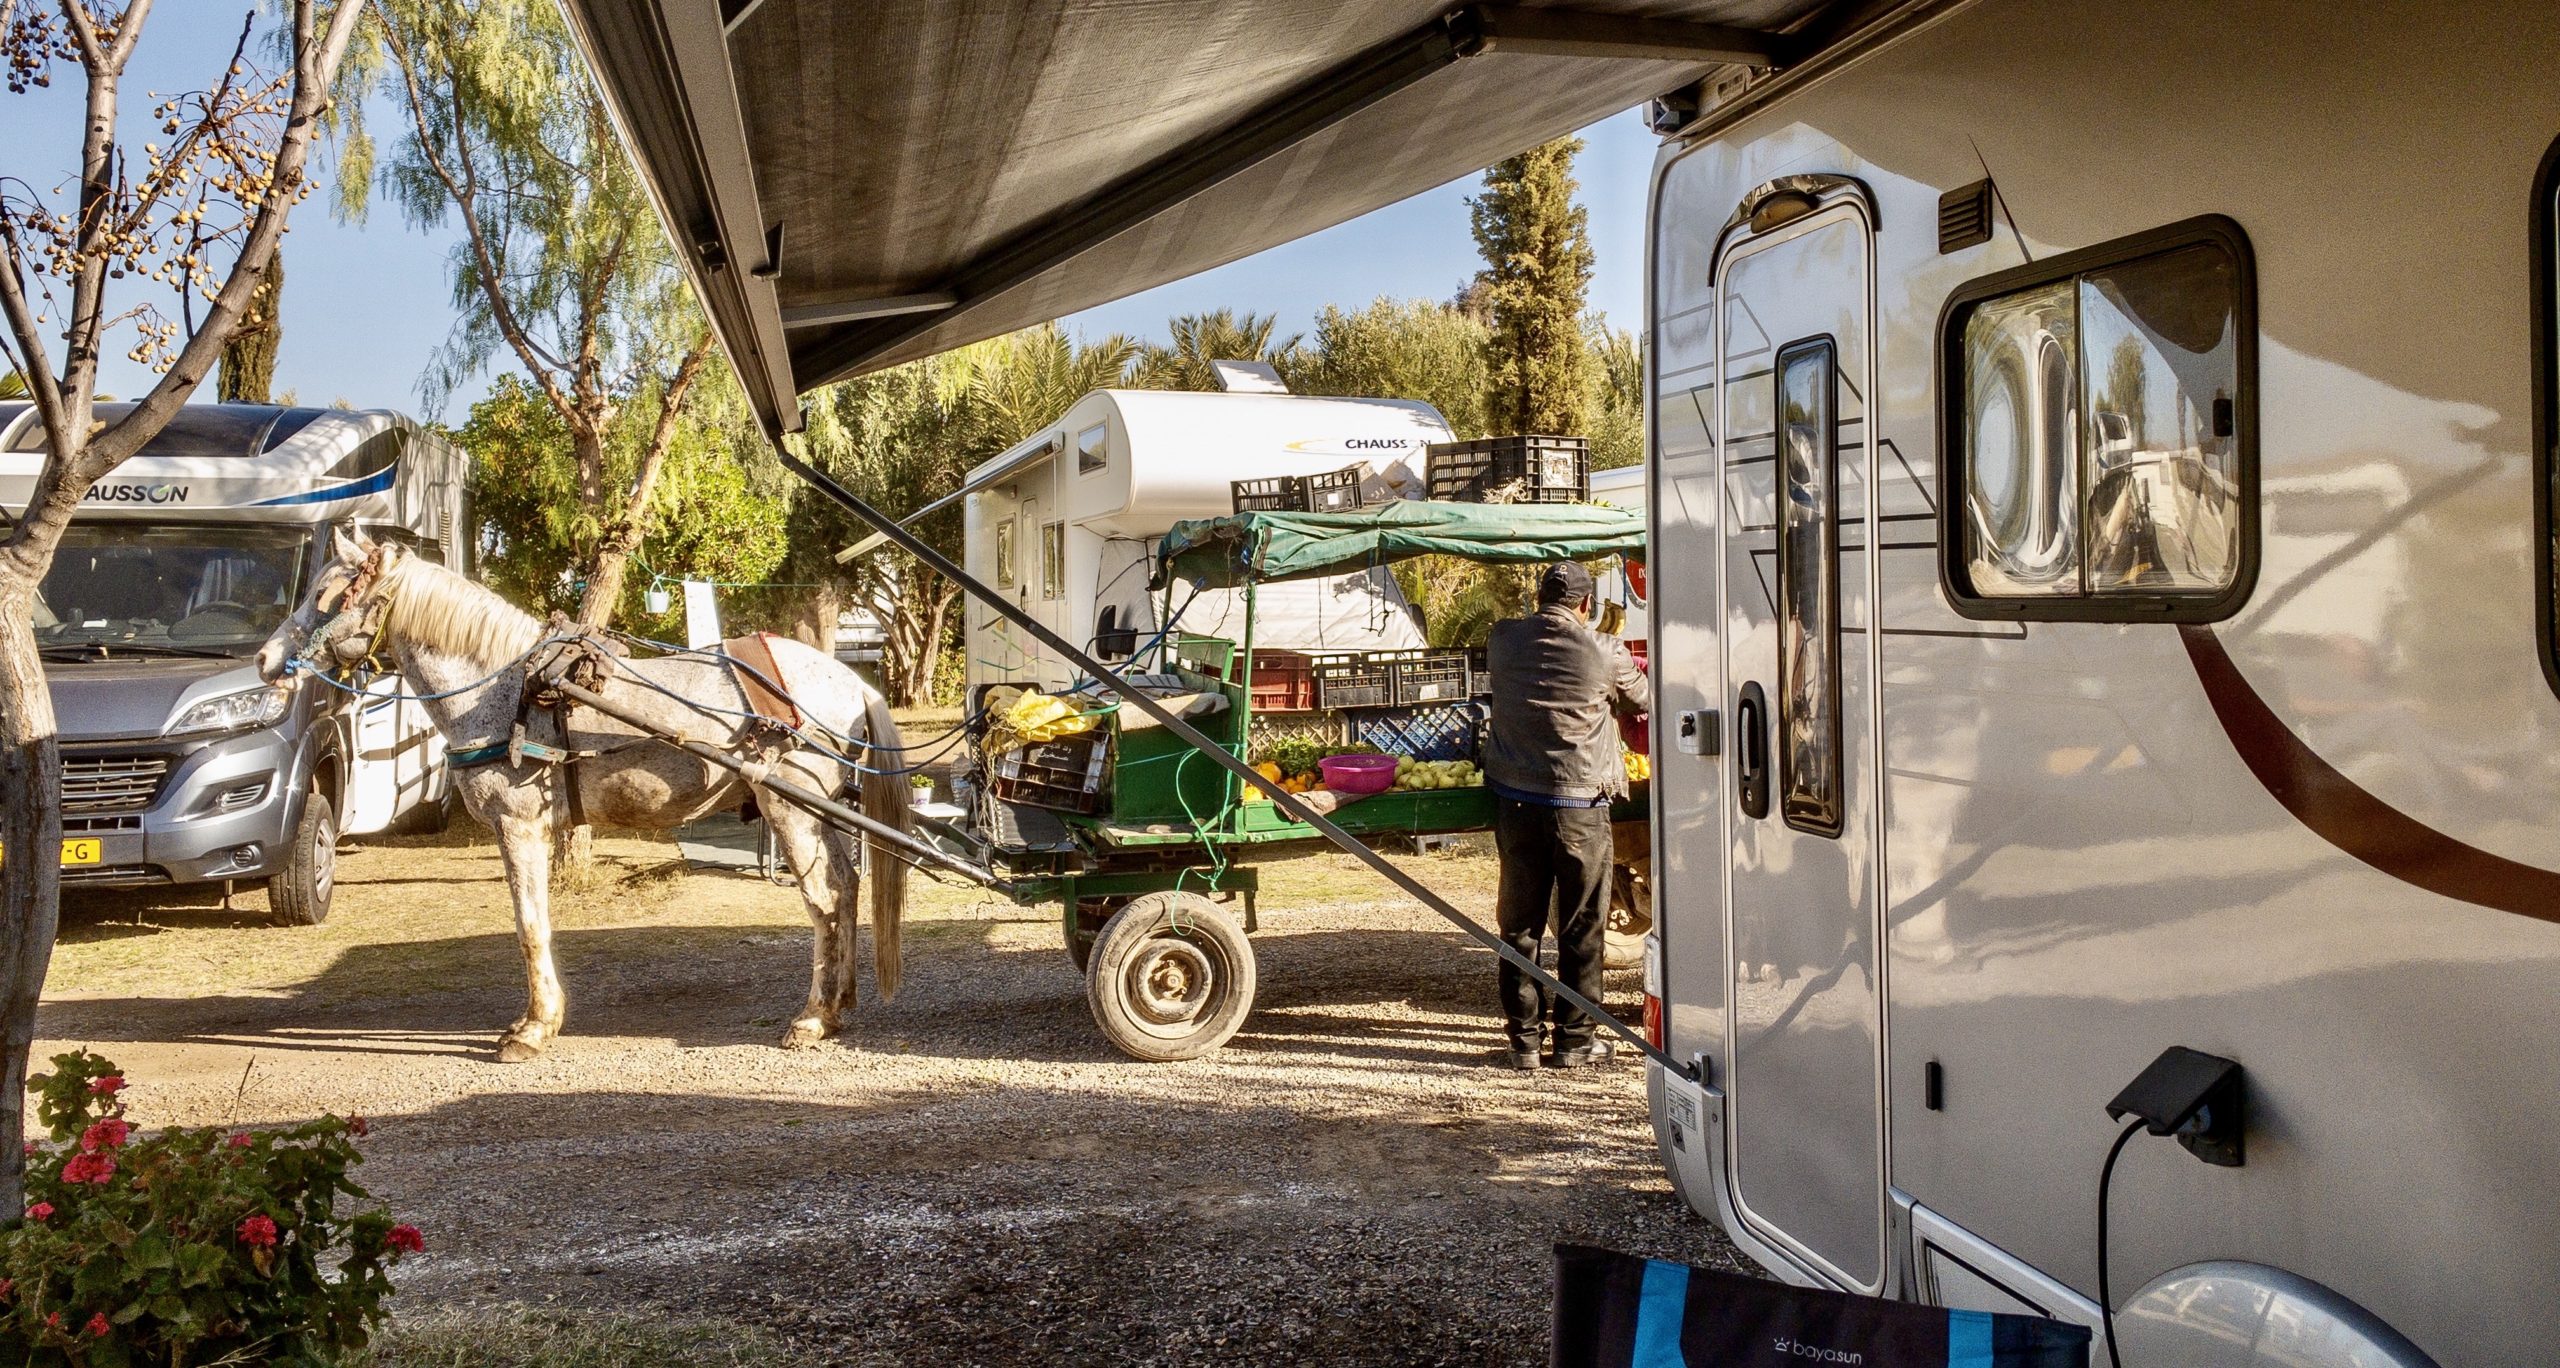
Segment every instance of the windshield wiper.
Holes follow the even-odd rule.
[[[209,659],[234,659],[234,655],[229,652],[192,647],[151,643],[82,641],[39,646],[39,656],[45,659],[102,661],[121,656],[164,656]]]

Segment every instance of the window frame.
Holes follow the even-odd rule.
[[[2244,229],[2228,215],[2198,216],[1969,280],[1951,292],[1939,316],[1933,377],[1936,386],[1938,567],[1940,586],[1953,611],[1967,619],[2131,623],[2207,623],[2231,618],[2251,597],[2258,579],[2261,552],[2259,460],[2258,321],[2254,255]],[[1974,306],[2015,292],[2074,280],[2085,274],[2202,244],[2228,252],[2235,269],[2234,479],[2239,489],[2239,535],[2232,583],[2217,593],[2094,594],[2084,584],[2080,594],[1997,598],[1974,592],[1964,561],[1965,365],[1964,328]],[[2083,477],[2073,518],[2084,518],[2091,489]],[[2084,523],[2077,555],[2089,556]],[[2075,377],[2087,359],[2075,356]]]
[[[1103,474],[1109,470],[1109,423],[1106,419],[1078,430],[1073,439],[1079,478]],[[1089,456],[1083,440],[1097,432],[1101,434],[1101,442]]]
[[[2528,216],[2528,249],[2532,282],[2526,293],[2530,302],[2531,430],[2535,451],[2533,464],[2535,630],[2538,662],[2548,685],[2560,694],[2560,555],[2554,552],[2555,480],[2560,477],[2560,382],[2560,289],[2560,141],[2555,141],[2542,158],[2534,178]]]
[[[1788,829],[1836,840],[1844,833],[1848,788],[1843,697],[1840,538],[1840,349],[1833,334],[1825,333],[1791,340],[1774,352],[1770,377],[1774,393],[1772,424],[1777,443],[1773,487],[1777,500],[1773,520],[1777,643],[1776,694],[1771,707],[1776,776],[1774,809]],[[1831,388],[1825,408],[1827,425],[1819,458],[1826,491],[1821,518],[1822,563],[1830,569],[1822,588],[1828,640],[1824,652],[1829,742],[1834,787],[1826,818],[1798,809],[1792,747],[1786,741],[1787,710],[1793,695],[1786,640],[1792,595],[1785,442],[1785,380],[1796,359],[1817,352],[1825,358],[1824,372]]]
[[[1019,580],[1018,566],[1019,548],[1018,515],[1010,515],[997,521],[994,528],[993,549],[995,588],[1011,588],[1016,586]]]
[[[1064,519],[1052,519],[1040,524],[1041,596],[1044,600],[1059,600],[1066,597],[1067,567],[1065,524]]]

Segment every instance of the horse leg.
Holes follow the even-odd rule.
[[[528,989],[528,1010],[501,1036],[497,1056],[500,1062],[521,1062],[534,1058],[560,1031],[565,1017],[565,997],[552,956],[552,927],[548,904],[551,852],[548,813],[538,817],[509,816],[496,823],[507,880],[514,902],[519,944],[525,959]]]
[[[836,972],[831,987],[831,1008],[839,1021],[853,1010],[858,1000],[857,965],[857,939],[860,905],[861,861],[860,841],[834,827],[826,827],[823,836],[835,875]]]
[[[842,956],[835,922],[837,905],[834,870],[817,818],[783,799],[759,793],[759,805],[766,821],[772,824],[784,864],[793,873],[812,923],[811,981],[803,1009],[785,1030],[780,1043],[785,1048],[808,1048],[837,1031],[841,1021],[831,993]]]

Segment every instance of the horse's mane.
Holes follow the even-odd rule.
[[[384,573],[382,588],[389,598],[386,633],[426,649],[495,665],[530,651],[541,636],[541,627],[536,619],[489,590],[448,569],[413,555],[403,555]]]

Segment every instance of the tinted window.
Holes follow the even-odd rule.
[[[1107,425],[1096,425],[1083,430],[1077,438],[1078,466],[1080,475],[1094,473],[1106,468],[1108,461],[1107,437],[1108,431]]]
[[[1842,831],[1840,672],[1838,653],[1836,364],[1833,343],[1823,339],[1795,344],[1780,352],[1775,375],[1781,498],[1777,528],[1779,620],[1779,774],[1782,815],[1791,827],[1833,837]]]

